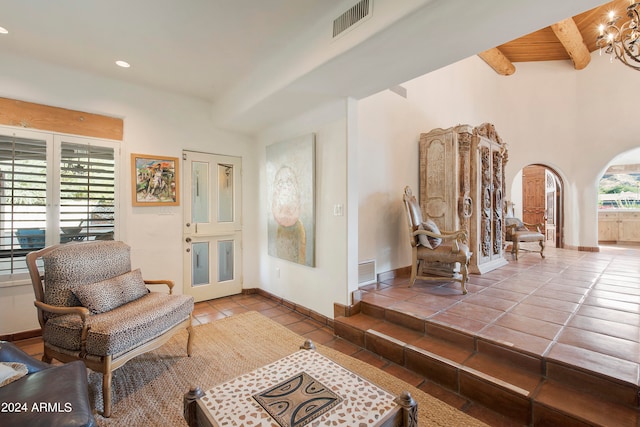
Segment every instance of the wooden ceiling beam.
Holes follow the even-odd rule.
[[[580,70],[586,67],[589,63],[591,58],[590,53],[576,24],[572,18],[569,18],[551,25],[552,30],[567,52],[572,61],[576,70]]]
[[[492,48],[478,54],[478,56],[486,62],[489,66],[495,70],[498,74],[507,76],[513,74],[515,71],[515,67],[511,61],[497,48]]]

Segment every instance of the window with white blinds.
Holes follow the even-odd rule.
[[[27,272],[25,257],[28,252],[53,244],[92,240],[113,240],[116,223],[116,194],[117,188],[116,155],[118,146],[116,142],[27,131],[17,131],[10,134],[0,127],[0,280]]]
[[[115,212],[115,164],[113,148],[88,145],[75,144],[63,142],[62,147],[60,170],[60,242],[64,243],[69,241],[102,239],[107,240],[113,240]]]
[[[47,220],[47,141],[1,135],[0,140],[0,274],[12,274],[25,271],[24,255],[31,250],[43,247],[45,243],[45,232]]]

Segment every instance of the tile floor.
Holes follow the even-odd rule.
[[[222,318],[249,311],[257,311],[295,332],[316,342],[330,347],[377,367],[446,402],[473,417],[493,426],[515,426],[516,424],[499,414],[447,390],[423,377],[384,359],[341,338],[335,336],[332,329],[323,324],[260,295],[238,295],[197,303],[194,312],[194,325],[209,323]],[[18,346],[31,355],[37,358],[41,357],[43,350],[42,340],[38,337],[15,342]]]
[[[461,295],[459,284],[419,281],[411,288],[408,287],[408,277],[402,277],[362,287],[362,301],[405,312],[495,341],[507,343],[524,352],[571,365],[576,365],[631,384],[640,384],[640,247],[601,246],[601,252],[583,252],[552,248],[547,250],[545,259],[534,253],[522,254],[517,262],[508,255],[509,265],[482,275],[470,275],[467,295]]]
[[[635,383],[639,382],[640,348],[640,247],[621,247],[609,246],[596,253],[549,249],[545,261],[536,254],[522,254],[518,261],[511,260],[507,266],[483,275],[471,275],[466,296],[461,295],[455,284],[438,284],[434,282],[417,282],[413,288],[408,288],[407,278],[398,278],[363,287],[363,299],[390,308],[402,309],[415,315],[491,338],[510,342],[531,352],[573,362],[586,363],[595,355],[605,372]],[[260,295],[238,295],[199,303],[194,310],[194,324],[204,324],[239,313],[255,310],[299,334],[371,364],[411,384],[480,420],[494,426],[515,426],[514,422],[440,386],[425,378],[334,335],[331,328]],[[37,357],[42,354],[42,342],[39,337],[17,342],[28,353]]]

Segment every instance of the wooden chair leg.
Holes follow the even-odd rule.
[[[106,356],[103,367],[104,367],[103,378],[102,390],[103,398],[103,417],[108,418],[110,417],[111,413],[112,398],[111,393],[112,376],[111,363],[111,356]]]
[[[541,248],[540,250],[540,254],[543,259],[545,258],[544,254],[543,253],[545,248],[545,244],[544,240],[540,240],[539,244]]]
[[[466,264],[461,264],[461,271],[462,279],[461,283],[462,287],[462,291],[463,295],[466,295],[467,293],[466,283],[468,279],[468,269]]]
[[[190,358],[192,354],[192,347],[194,335],[195,331],[194,332],[191,322],[187,328],[188,335],[187,344],[187,354]]]
[[[519,245],[517,241],[514,242],[515,255],[515,259],[517,262],[518,258],[519,250]]]
[[[418,267],[418,264],[419,260],[418,262],[415,256],[413,259],[411,270],[411,274],[410,283],[409,287],[412,287],[414,284],[416,279]]]

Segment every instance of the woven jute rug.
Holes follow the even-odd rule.
[[[186,331],[175,336],[159,349],[137,357],[113,373],[113,403],[112,415],[108,419],[96,414],[96,420],[100,426],[186,426],[182,413],[182,398],[191,386],[197,385],[204,390],[275,361],[298,350],[305,339],[280,324],[256,312],[248,312],[194,327],[195,335],[192,357],[186,357]],[[479,421],[377,368],[325,346],[317,345],[317,351],[395,395],[405,390],[410,392],[419,405],[419,425],[424,426],[487,426]],[[89,391],[93,406],[101,410],[103,406],[101,392],[102,375],[91,372],[89,376]]]

